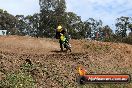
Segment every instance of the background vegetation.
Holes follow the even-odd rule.
[[[109,27],[111,26],[107,25],[103,26],[103,24],[102,20],[98,20],[91,18],[87,19],[86,21],[82,21],[80,16],[72,12],[66,12],[66,4],[65,0],[39,0],[40,9],[40,13],[36,13],[33,15],[23,16],[25,15],[18,15],[14,16],[10,14],[6,11],[2,11],[4,10],[0,9],[0,29],[5,30],[3,29],[8,30],[7,33],[7,34],[16,35],[20,35],[24,36],[27,35],[35,37],[47,37],[54,38],[55,36],[55,31],[57,27],[59,24],[63,26],[63,28],[67,29],[68,32],[71,37],[71,38],[78,39],[86,38],[94,40],[110,42],[110,41],[115,42],[122,42],[132,44],[131,42],[132,40],[132,18],[123,16],[116,19],[115,18],[116,22],[115,24],[116,30],[114,31]],[[129,33],[126,32],[129,31]]]

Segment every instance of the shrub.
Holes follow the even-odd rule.
[[[122,42],[129,44],[132,44],[132,37],[127,37],[123,38]]]

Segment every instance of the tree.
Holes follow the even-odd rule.
[[[64,15],[66,7],[65,2],[65,0],[39,0],[40,10],[41,14],[40,12],[40,20],[39,35],[42,37],[44,35],[47,37],[52,37],[54,32],[54,30],[57,26],[59,23],[63,23],[63,18],[65,14]]]
[[[16,28],[15,30],[16,24],[18,21],[14,16],[10,14],[6,11],[1,10],[0,15],[0,26],[2,29],[7,30],[7,35],[10,31],[10,34],[14,34],[18,31],[17,30]]]
[[[132,24],[131,22],[128,26],[129,29],[132,33]]]
[[[66,14],[65,12],[65,17],[63,17],[64,21],[63,20],[65,27],[70,35],[72,35],[72,38],[79,38],[83,37],[83,30],[82,32],[83,26],[83,22],[81,21],[81,17],[76,15],[75,13],[71,12],[67,12]],[[64,20],[64,18],[65,18],[65,19]]]
[[[121,17],[116,19],[117,21],[115,25],[117,30],[116,31],[116,35],[122,38],[127,36],[126,31],[128,30],[128,26],[130,22],[129,21],[129,17],[122,17],[124,16]]]
[[[29,29],[27,31],[30,36],[38,37],[38,31],[40,18],[40,14],[36,13],[32,16],[30,15],[29,15],[24,18],[25,22],[28,26]]]
[[[102,27],[103,22],[100,20],[98,21],[92,18],[90,18],[83,23],[85,23],[85,27],[86,35],[88,38],[97,39],[99,36],[101,27]]]
[[[28,30],[30,30],[30,28],[28,24],[26,23],[24,15],[16,15],[17,20],[18,18],[18,23],[16,24],[16,28],[17,28],[19,32],[18,35],[29,35]]]
[[[88,22],[88,20],[84,22],[84,31],[83,29],[85,37],[86,38],[91,38],[92,36],[91,32],[92,32],[91,24],[92,23]]]
[[[102,37],[105,38],[109,38],[110,37],[112,33],[112,29],[107,25],[103,27],[101,31],[102,33]]]
[[[132,17],[129,17],[129,21],[128,28],[132,33]]]
[[[0,9],[0,13],[3,13],[3,9]]]

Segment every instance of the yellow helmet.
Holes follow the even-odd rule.
[[[57,31],[61,32],[62,30],[62,26],[59,25],[57,28]]]
[[[59,25],[57,28],[59,30],[63,27]]]

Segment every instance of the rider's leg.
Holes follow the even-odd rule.
[[[63,47],[62,42],[63,41],[59,40],[61,51],[63,51]]]

